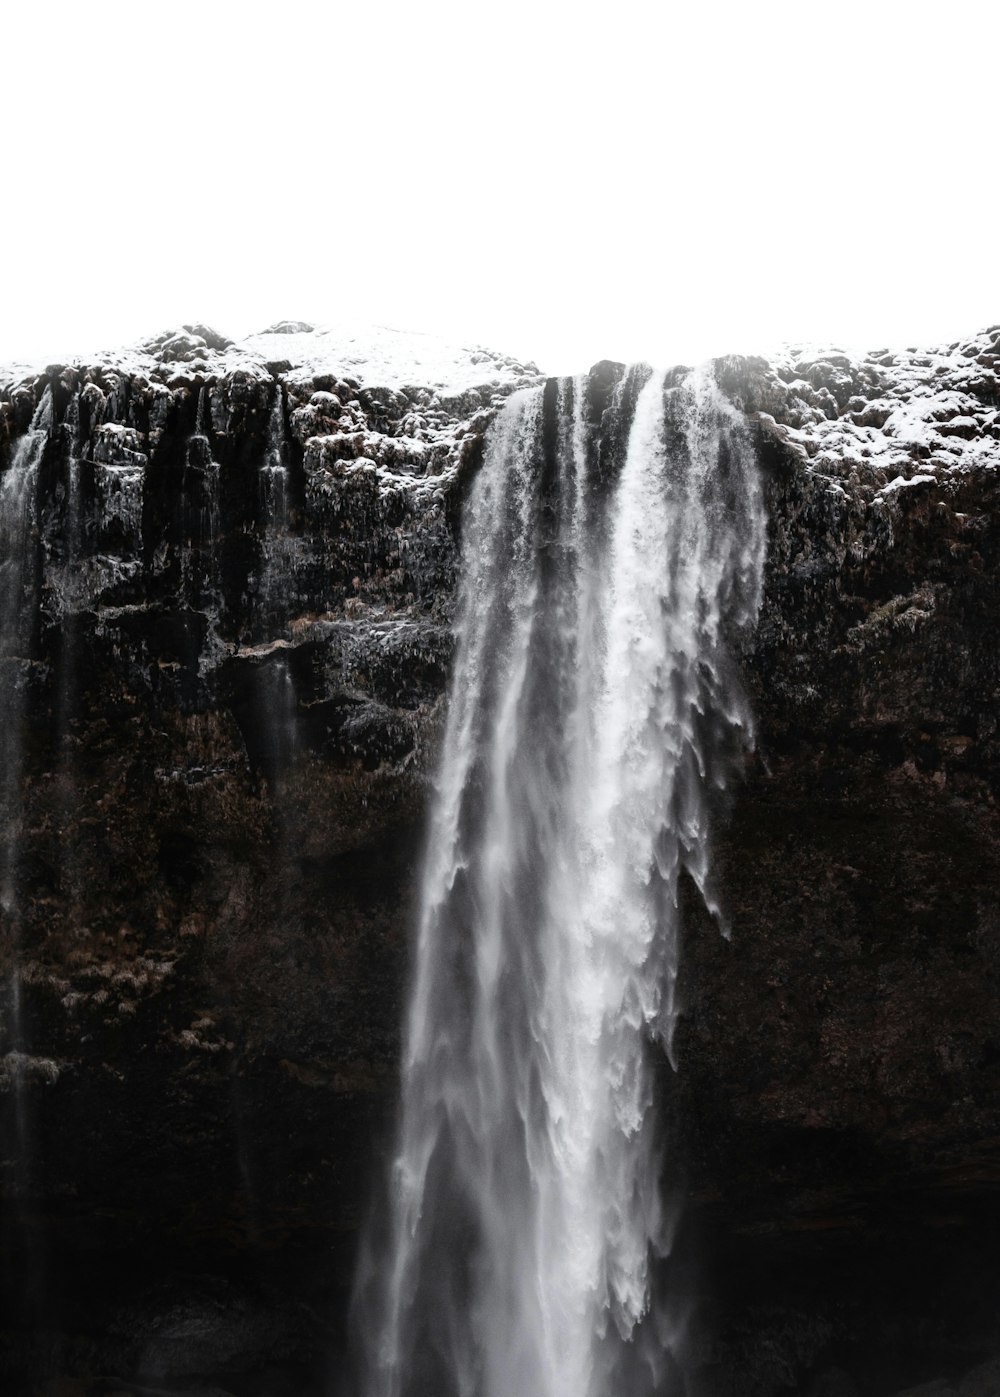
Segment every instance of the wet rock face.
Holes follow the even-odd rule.
[[[300,1395],[322,1381],[324,1345],[337,1340],[353,1238],[393,1094],[409,922],[427,786],[449,663],[460,501],[496,406],[534,371],[491,359],[455,386],[376,381],[350,363],[291,362],[311,327],[283,321],[251,353],[198,325],[150,343],[140,361],[51,369],[0,394],[0,454],[7,470],[47,388],[54,418],[40,461],[22,603],[34,620],[0,664],[17,668],[18,797],[1,812],[15,871],[13,905],[4,911],[0,1150],[7,1313],[17,1316],[0,1351],[15,1384],[70,1372],[86,1392],[109,1371],[162,1389],[209,1376],[225,1392],[265,1369]],[[880,1397],[937,1377],[953,1386],[1000,1346],[988,1296],[1000,1155],[1000,825],[997,814],[998,457],[994,333],[939,355],[719,363],[719,379],[752,420],[770,504],[769,558],[761,623],[741,662],[758,721],[757,752],[717,837],[718,878],[733,940],[688,909],[676,1078],[664,1075],[690,1201],[678,1248],[695,1293],[713,1297],[695,1367],[702,1397],[796,1390]],[[606,363],[592,371],[589,400],[598,416],[621,370]],[[61,1333],[44,1354],[21,1334]]]
[[[4,705],[19,780],[0,784],[0,834],[11,877],[0,951],[0,1169],[3,1314],[12,1317],[0,1363],[25,1390],[61,1358],[40,1356],[23,1335],[66,1326],[105,1336],[75,1362],[82,1372],[143,1376],[155,1385],[217,1368],[317,1359],[344,1309],[322,1289],[346,1278],[353,1232],[366,1200],[374,1137],[392,1098],[412,893],[427,779],[450,655],[458,492],[498,403],[535,372],[482,359],[453,409],[436,387],[368,387],[335,372],[269,367],[190,326],[123,371],[109,365],[53,369],[10,390],[0,406],[2,464],[10,478],[27,458],[17,450],[47,394],[52,416],[25,506],[25,562],[0,625]],[[186,1300],[191,1273],[257,1313],[286,1314],[274,1291],[275,1267],[324,1311],[229,1356],[229,1309],[211,1358],[212,1304],[180,1324],[176,1343],[120,1344],[113,1333],[147,1328],[158,1304],[168,1320]],[[203,1358],[177,1358],[189,1330]]]
[[[946,355],[929,355],[928,381],[892,402],[896,415],[933,422],[925,439],[906,448],[874,427],[857,437],[850,418],[865,416],[858,380],[873,366],[837,365],[830,389],[837,402],[815,436],[852,436],[852,452],[809,453],[778,420],[786,388],[768,367],[730,364],[731,383],[756,422],[769,495],[769,555],[760,625],[743,666],[758,722],[758,749],[716,848],[719,883],[734,936],[724,942],[691,904],[682,968],[685,1014],[678,1036],[677,1111],[682,1115],[700,1246],[713,1255],[745,1334],[758,1335],[759,1387],[742,1378],[734,1390],[745,1394],[838,1357],[862,1393],[886,1394],[943,1374],[956,1383],[973,1359],[1000,1348],[996,1315],[981,1297],[996,1294],[996,1204],[1000,1173],[1000,929],[996,897],[1000,868],[997,617],[1000,613],[1000,484],[997,477],[996,390],[987,348],[1000,338],[996,330]],[[940,383],[966,380],[961,409],[982,425],[960,456],[941,447]],[[885,400],[887,387],[876,381],[866,391]]]

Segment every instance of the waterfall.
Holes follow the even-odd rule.
[[[274,398],[269,419],[266,451],[260,471],[260,494],[264,529],[262,543],[259,607],[265,629],[272,626],[282,611],[282,592],[288,565],[296,546],[295,540],[288,535],[288,444],[282,388],[280,382],[275,384]]]
[[[3,833],[0,848],[0,905],[11,920],[16,920],[16,866],[19,841],[20,787],[26,674],[37,602],[37,562],[34,541],[38,471],[53,419],[52,391],[45,389],[28,430],[17,443],[11,463],[0,481],[0,716],[2,720],[0,794],[2,802]]]
[[[720,394],[709,369],[665,376],[636,365],[619,383],[601,419],[585,379],[516,394],[498,418],[464,515],[458,641],[441,766],[431,815],[404,1043],[399,1134],[384,1225],[369,1228],[356,1279],[355,1306],[367,1397],[638,1397],[671,1388],[669,1306],[657,1283],[670,1244],[653,1073],[671,1049],[676,1007],[679,878],[685,871],[714,913],[708,848],[710,813],[736,751],[752,743],[752,722],[728,653],[728,640],[757,616],[764,549],[764,512],[751,447],[739,415]]]
[[[29,1077],[35,1068],[25,1033],[22,975],[22,911],[18,888],[23,809],[24,732],[39,589],[38,562],[35,534],[39,469],[53,422],[52,394],[48,387],[0,482],[0,913],[8,972],[6,1007],[6,1051],[0,1064],[4,1088],[11,1096],[13,1133],[5,1145],[12,1162],[12,1192],[22,1205],[31,1187],[33,1146],[28,1107]],[[24,1251],[20,1288],[26,1304],[37,1303],[41,1290],[41,1258],[26,1227],[20,1241]]]
[[[203,384],[198,393],[194,431],[187,438],[184,490],[188,535],[181,563],[182,579],[182,595],[190,606],[209,605],[216,602],[219,583],[217,563],[217,553],[220,531],[220,465],[213,459],[211,443],[205,428],[207,389]]]
[[[205,409],[207,394],[207,386],[202,384],[199,388],[196,404],[196,413],[193,437],[208,440],[205,436]]]
[[[287,437],[282,389],[280,383],[276,383],[273,403],[269,419],[267,446],[264,463],[261,469],[261,484],[262,500],[268,533],[283,530],[287,523]]]

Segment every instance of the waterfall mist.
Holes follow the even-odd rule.
[[[358,1269],[354,1310],[367,1397],[636,1397],[672,1389],[674,1329],[669,1295],[655,1281],[670,1246],[670,1219],[661,1194],[663,1160],[653,1081],[655,1059],[670,1053],[676,1009],[679,877],[686,871],[714,914],[708,839],[713,790],[724,788],[733,752],[752,743],[752,722],[728,653],[726,640],[757,617],[765,538],[763,503],[749,439],[707,370],[665,376],[636,365],[618,382],[605,406],[594,402],[593,380],[562,380],[512,397],[495,424],[465,512],[458,640],[444,746],[430,822],[404,1039],[400,1123],[385,1215],[369,1229]]]

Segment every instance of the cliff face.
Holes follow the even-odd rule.
[[[366,352],[288,325],[236,347],[198,326],[117,361],[55,369],[8,385],[0,403],[5,482],[24,475],[32,509],[1,635],[7,780],[3,788],[5,892],[2,1168],[10,1374],[73,1374],[84,1392],[104,1373],[162,1385],[209,1373],[236,1394],[269,1366],[301,1392],[338,1325],[353,1239],[392,1099],[411,904],[423,813],[447,670],[460,502],[495,407],[536,371],[492,355],[441,357],[431,342],[389,336]],[[753,422],[769,498],[770,538],[762,622],[741,663],[758,719],[758,749],[716,841],[719,882],[734,936],[727,942],[689,907],[677,1076],[666,1081],[690,1202],[678,1254],[707,1258],[693,1288],[716,1298],[695,1363],[703,1392],[767,1394],[807,1384],[836,1358],[873,1397],[919,1377],[958,1374],[1000,1347],[988,1296],[1000,1155],[1000,985],[997,596],[998,331],[935,355],[719,360],[719,380]],[[595,424],[618,369],[599,365],[587,388]],[[921,1253],[939,1278],[912,1296],[903,1283]],[[890,1276],[896,1309],[874,1292]]]
[[[352,349],[305,332],[265,335],[244,351],[189,332],[119,364],[52,370],[11,390],[4,405],[6,480],[27,472],[27,526],[6,531],[23,554],[2,634],[8,781],[4,787],[4,863],[12,869],[3,943],[4,1029],[2,1146],[8,1309],[19,1323],[106,1328],[125,1290],[124,1347],[88,1360],[96,1372],[160,1374],[203,1361],[136,1319],[133,1290],[180,1269],[199,1274],[267,1255],[266,1273],[282,1275],[281,1257],[335,1250],[335,1265],[287,1264],[344,1283],[355,1225],[366,1201],[375,1126],[392,1094],[412,892],[427,773],[451,646],[449,618],[456,563],[456,500],[496,404],[534,372],[487,355],[441,362],[433,341],[386,336],[395,365],[368,387],[352,376]],[[318,1352],[344,1304],[322,1299],[292,1349]],[[93,1319],[94,1291],[106,1287],[110,1303]],[[254,1334],[274,1343],[272,1318]]]
[[[686,1007],[677,1087],[690,1150],[688,1179],[701,1204],[703,1236],[719,1246],[718,1267],[748,1304],[736,1344],[749,1369],[759,1363],[760,1392],[838,1351],[863,1392],[880,1393],[933,1377],[954,1377],[998,1345],[996,1237],[1000,1152],[1000,932],[996,895],[1000,870],[997,617],[1000,613],[998,487],[1000,334],[995,330],[945,354],[874,355],[860,363],[800,360],[773,371],[733,364],[723,375],[755,418],[769,486],[771,523],[765,602],[745,673],[759,725],[757,753],[717,848],[720,881],[733,929],[731,942],[691,918],[685,951]],[[812,391],[822,395],[822,416],[805,405]],[[982,1391],[1000,1391],[996,1372]],[[767,1312],[781,1295],[781,1319]]]

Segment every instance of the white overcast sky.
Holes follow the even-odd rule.
[[[1000,319],[1000,188],[997,108],[998,5],[990,3],[779,3],[499,0],[262,4],[191,0],[9,4],[3,14],[0,358],[57,357],[122,343],[197,318],[237,337],[289,316],[351,329],[368,321],[439,333],[533,358],[550,373],[582,370],[600,356],[670,363],[801,339],[873,346],[955,339]]]

